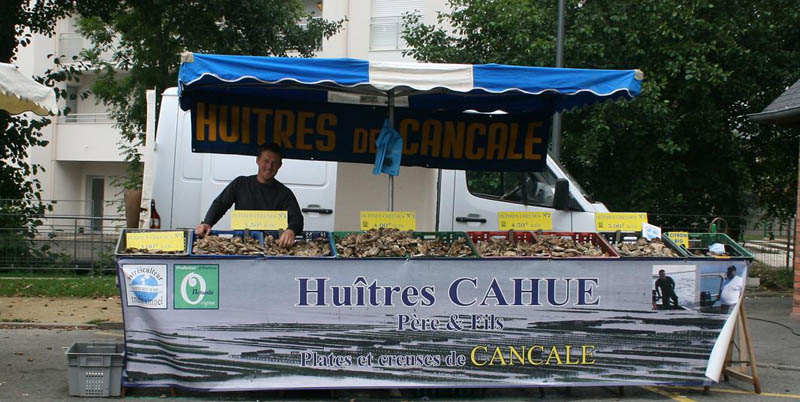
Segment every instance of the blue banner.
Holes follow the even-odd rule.
[[[260,144],[272,142],[282,147],[284,158],[365,163],[372,164],[375,160],[377,138],[388,112],[386,107],[328,103],[285,101],[266,101],[262,98],[237,96],[233,102],[221,97],[199,99],[191,106],[192,122],[192,152],[250,155],[255,155]],[[430,111],[396,107],[394,127],[403,138],[402,165],[436,168],[491,171],[544,171],[548,146],[549,126],[549,114],[486,114]]]

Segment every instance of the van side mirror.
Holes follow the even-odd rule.
[[[569,206],[569,181],[564,178],[558,178],[555,185],[555,190],[553,198],[553,207],[557,210],[568,210]]]

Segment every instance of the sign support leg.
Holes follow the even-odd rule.
[[[743,301],[738,304],[739,312],[736,324],[738,331],[740,344],[739,351],[739,360],[734,363],[731,359],[733,340],[733,336],[729,346],[727,355],[723,370],[723,374],[726,380],[728,376],[734,377],[749,382],[753,384],[755,393],[760,394],[761,390],[760,380],[757,369],[757,365],[755,356],[749,327],[749,323],[744,309]],[[750,374],[747,373],[747,365],[750,369]]]

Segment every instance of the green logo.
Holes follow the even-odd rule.
[[[174,281],[173,304],[175,309],[219,309],[219,280],[218,265],[174,265]]]

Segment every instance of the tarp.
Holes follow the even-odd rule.
[[[35,81],[29,76],[24,75],[15,65],[4,63],[0,63],[0,109],[8,111],[12,115],[30,111],[42,116],[53,115],[58,114],[58,111],[55,92],[50,88]]]
[[[632,99],[641,92],[642,73],[637,70],[599,70],[514,66],[493,64],[476,65],[382,62],[353,59],[287,58],[186,54],[179,73],[180,107],[193,113],[193,152],[255,154],[257,145],[266,141],[280,144],[288,158],[374,163],[374,153],[359,154],[361,135],[380,129],[387,114],[387,95],[392,93],[399,115],[395,120],[395,127],[404,137],[403,165],[482,170],[533,170],[544,165],[549,128],[548,119],[554,112],[576,108],[606,100]],[[499,110],[506,112],[505,117],[464,112],[493,112]],[[445,143],[452,145],[445,152]]]
[[[410,258],[339,259],[191,256],[187,257],[119,257],[118,262],[127,354],[123,386],[157,386],[219,391],[278,389],[405,387],[470,387],[676,385],[710,384],[718,380],[738,308],[724,312],[717,306],[703,305],[701,294],[709,293],[716,300],[727,288],[720,279],[733,264],[741,282],[747,279],[747,261],[740,259],[532,259]],[[662,269],[674,280],[679,308],[657,310],[652,297],[653,285]]]

